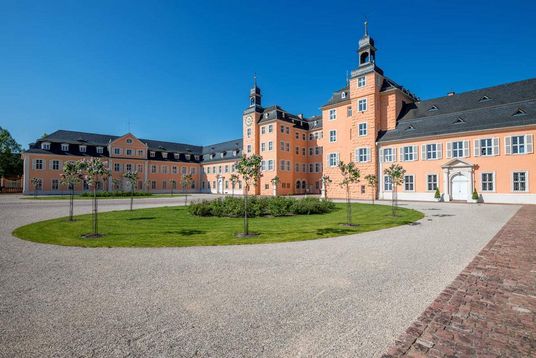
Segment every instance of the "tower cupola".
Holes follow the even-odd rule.
[[[369,36],[368,29],[368,21],[364,21],[364,33],[363,37],[359,40],[358,55],[358,67],[363,67],[375,63],[375,57],[376,49],[374,45],[374,41],[372,37]]]
[[[252,107],[261,106],[261,97],[262,97],[260,88],[257,86],[256,73],[254,76],[253,86],[250,90],[250,96],[249,94],[250,102],[249,107]]]

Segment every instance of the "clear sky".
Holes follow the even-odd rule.
[[[369,22],[369,30],[377,44],[377,63],[388,76],[424,99],[445,95],[449,90],[458,92],[536,77],[536,2],[511,0],[507,2],[481,1],[308,1],[273,0],[267,1],[135,1],[131,0],[53,1],[0,0],[0,126],[7,128],[24,147],[46,132],[65,129],[121,135],[130,129],[138,137],[184,142],[203,145],[241,137],[241,114],[247,105],[253,72],[257,73],[265,105],[277,104],[291,112],[314,116],[330,96],[331,92],[345,85],[346,71],[356,67],[357,59],[355,52],[365,17]]]

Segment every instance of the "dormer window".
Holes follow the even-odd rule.
[[[179,159],[180,155],[179,153],[174,153],[174,157],[177,161]]]
[[[98,146],[97,148],[96,146],[96,150],[97,154],[103,154],[103,148],[102,146]]]
[[[162,156],[165,160],[168,156],[168,153],[166,152],[162,152]]]
[[[519,108],[511,115],[514,116],[521,116],[526,114],[526,111],[522,110],[524,109]]]
[[[150,151],[150,157],[154,158],[156,155],[155,151]]]
[[[79,145],[79,150],[81,153],[85,153],[87,149],[87,146],[85,145]]]
[[[185,156],[186,160],[190,160],[191,159],[191,155],[190,154],[186,154]]]
[[[233,156],[235,156],[235,158],[238,154],[238,150],[234,150],[233,152]]]
[[[132,144],[133,140],[132,142],[132,139],[128,138],[126,141],[127,144]]]
[[[269,117],[269,113],[265,113],[264,117],[267,118]]]
[[[435,105],[431,106],[428,110],[430,112],[439,110],[439,108]]]
[[[341,94],[341,98],[344,99],[346,98],[346,92],[342,92]]]
[[[483,102],[490,101],[491,99],[491,98],[487,96],[484,96],[480,98],[479,101],[479,102]]]
[[[199,159],[199,155],[195,155],[194,158],[197,162]]]
[[[454,124],[459,124],[466,123],[464,119],[462,117],[458,117],[453,123]]]
[[[51,146],[50,142],[42,142],[41,145],[41,149],[46,150],[50,150],[50,144]]]
[[[411,125],[410,125],[404,130],[408,131],[415,130],[415,128]]]
[[[61,150],[66,152],[69,151],[69,144],[63,143],[61,145]]]
[[[224,152],[222,152],[221,154],[220,152],[220,157],[223,158],[224,158]]]
[[[216,154],[210,154],[210,159],[214,159],[215,155]]]

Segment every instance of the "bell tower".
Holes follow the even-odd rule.
[[[359,40],[359,44],[357,52],[358,52],[358,68],[366,67],[366,66],[375,64],[375,60],[376,50],[373,38],[369,36],[368,31],[368,21],[364,21],[364,33],[363,37]]]
[[[249,107],[261,107],[261,97],[262,97],[260,88],[257,86],[256,75],[255,73],[254,77],[253,86],[250,90],[249,100],[250,99]]]

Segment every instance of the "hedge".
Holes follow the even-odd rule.
[[[275,216],[303,215],[316,214],[321,214],[331,212],[336,207],[333,202],[321,200],[317,198],[310,198],[296,199],[285,197],[248,197],[248,217]],[[196,216],[238,217],[244,216],[244,199],[235,197],[227,197],[214,200],[206,200],[192,203],[189,207],[189,212]]]
[[[132,193],[128,191],[112,191],[114,192],[106,191],[97,191],[96,194],[97,197],[129,197],[132,195],[136,197],[142,197],[151,196],[154,194],[147,192],[134,192]],[[85,192],[80,194],[81,197],[93,197],[93,192]]]

